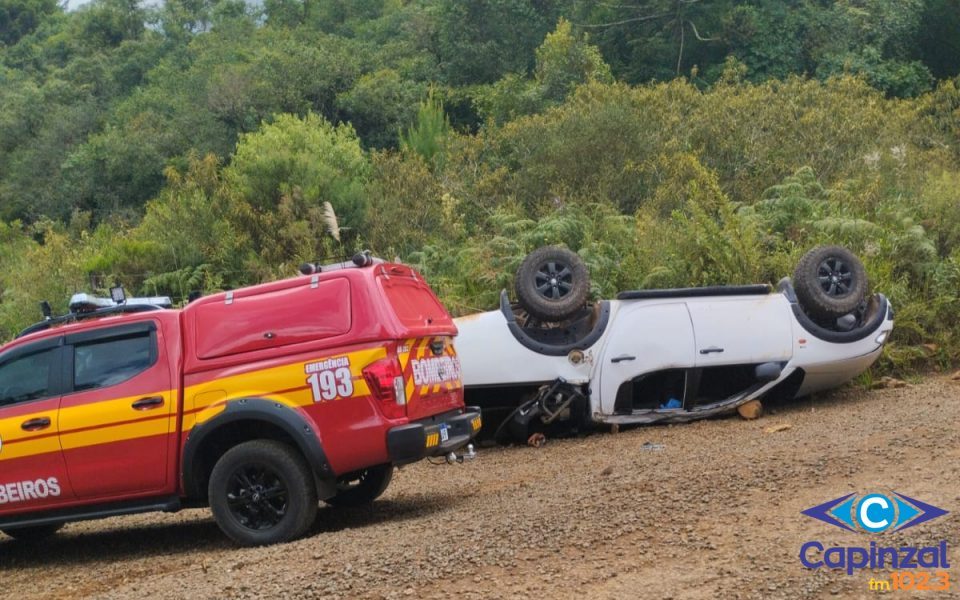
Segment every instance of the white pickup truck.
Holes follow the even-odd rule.
[[[867,369],[879,356],[893,328],[893,309],[882,294],[866,295],[866,276],[860,261],[842,247],[823,247],[807,253],[794,275],[797,287],[786,277],[775,287],[759,285],[627,291],[613,299],[586,304],[586,268],[575,254],[560,248],[544,248],[530,255],[521,267],[516,284],[522,303],[510,304],[506,291],[501,293],[501,309],[457,318],[459,352],[467,402],[488,411],[509,413],[498,431],[498,438],[526,439],[531,431],[563,422],[576,428],[593,424],[632,424],[686,421],[730,412],[743,403],[772,394],[791,399],[843,384]]]

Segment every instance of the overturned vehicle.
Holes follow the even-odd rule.
[[[501,292],[500,309],[458,318],[458,344],[467,404],[480,406],[491,420],[502,420],[496,434],[499,441],[523,441],[533,433],[552,429],[577,430],[600,424],[617,425],[683,422],[732,412],[747,402],[773,396],[790,400],[843,384],[867,369],[879,356],[893,328],[893,309],[882,294],[867,295],[867,274],[858,258],[840,246],[817,247],[802,257],[792,278],[786,277],[774,288],[767,284],[625,291],[612,300],[588,303],[589,281],[586,266],[576,254],[560,247],[543,247],[528,255],[519,268],[516,281],[517,303],[511,303],[506,291]]]

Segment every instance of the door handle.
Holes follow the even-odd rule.
[[[705,355],[713,353],[720,353],[724,352],[724,348],[714,347],[704,348],[699,351],[701,355]]]
[[[621,355],[611,359],[611,362],[615,364],[626,361],[632,361],[636,359],[636,357],[631,355]]]
[[[154,396],[150,397],[142,398],[132,403],[132,408],[139,411],[149,410],[163,406],[164,402],[164,398],[161,396]]]
[[[47,417],[41,417],[28,420],[21,424],[21,429],[31,432],[33,431],[37,431],[48,428],[51,424],[51,420]]]

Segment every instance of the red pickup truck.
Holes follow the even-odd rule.
[[[396,466],[437,455],[453,461],[473,454],[471,442],[481,428],[479,409],[464,407],[460,368],[452,340],[458,332],[451,318],[419,274],[405,265],[379,262],[360,255],[355,261],[322,267],[311,274],[200,298],[178,310],[132,301],[80,298],[66,316],[43,320],[0,349],[0,530],[16,538],[33,539],[54,533],[66,522],[148,511],[167,511],[209,505],[223,532],[240,545],[257,545],[286,541],[304,534],[315,518],[319,499],[336,506],[368,503],[383,493]]]

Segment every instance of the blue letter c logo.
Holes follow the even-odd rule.
[[[861,499],[857,506],[856,513],[856,518],[859,525],[867,531],[874,533],[881,532],[891,527],[895,521],[895,506],[887,497],[880,494],[870,494]]]

